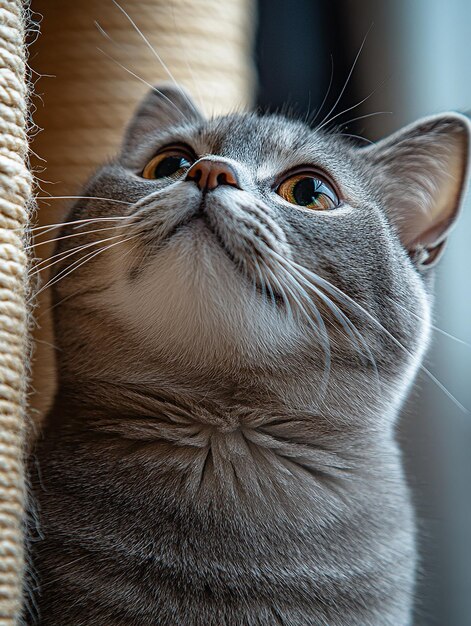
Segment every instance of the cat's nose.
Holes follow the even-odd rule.
[[[232,186],[240,189],[239,181],[236,172],[230,164],[224,161],[203,158],[193,164],[187,172],[185,180],[194,181],[201,191],[206,191],[213,190],[219,186],[226,185]]]

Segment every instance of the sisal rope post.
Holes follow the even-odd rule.
[[[23,556],[22,521],[24,494],[22,465],[26,379],[28,369],[26,365],[27,351],[27,260],[24,248],[23,230],[28,220],[27,205],[30,197],[31,179],[26,165],[27,153],[26,122],[27,118],[25,72],[24,21],[22,2],[18,0],[0,0],[0,625],[11,625],[17,623],[21,602],[21,579],[23,568]]]
[[[31,8],[43,16],[40,36],[31,53],[31,63],[35,71],[54,77],[44,77],[37,83],[42,102],[36,102],[38,109],[34,116],[36,124],[44,129],[34,141],[33,148],[47,163],[34,161],[44,194],[59,196],[76,194],[93,169],[115,153],[124,127],[137,103],[152,84],[171,81],[163,62],[177,82],[186,87],[203,110],[209,115],[237,109],[251,103],[254,80],[252,65],[253,0],[117,0],[144,35],[138,33],[118,5],[111,0],[76,0],[66,3],[61,0],[33,0]],[[40,417],[49,407],[54,390],[54,352],[47,344],[53,343],[47,290],[36,317],[41,325],[39,337],[43,342],[37,344],[33,383],[36,394],[33,400]],[[39,221],[40,225],[61,222],[68,202],[52,200],[40,204]],[[44,256],[45,246],[37,249],[38,256]]]

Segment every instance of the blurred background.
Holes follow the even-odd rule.
[[[471,4],[470,0],[231,0],[122,0],[122,5],[139,26],[155,54],[113,0],[76,0],[66,5],[62,0],[32,0],[33,21],[30,63],[38,97],[33,99],[35,123],[44,130],[34,139],[32,164],[39,178],[39,194],[60,196],[79,193],[81,183],[96,165],[115,151],[124,125],[148,84],[170,79],[158,56],[210,113],[254,103],[274,110],[286,106],[300,115],[335,116],[334,124],[356,141],[375,140],[420,117],[445,110],[471,111]],[[415,626],[471,626],[471,417],[460,410],[438,385],[422,374],[403,413],[398,432],[418,514],[421,561],[418,586]],[[437,272],[435,325],[461,342],[435,330],[426,364],[442,385],[466,407],[471,408],[471,348],[471,303],[471,203],[469,199]],[[53,343],[48,326],[47,290],[37,316],[40,324],[32,399],[39,416],[47,407],[54,389]],[[45,225],[60,220],[67,208],[67,201],[40,203],[39,221]]]
[[[342,90],[356,56],[364,44],[341,99],[331,115],[346,111],[335,120],[343,132],[375,140],[422,116],[448,110],[471,111],[471,2],[467,0],[340,0],[258,0],[259,17],[255,56],[259,76],[258,103],[264,107],[278,108],[287,103],[302,115],[316,111],[333,82],[319,119],[328,113]],[[409,478],[418,512],[421,560],[415,621],[415,626],[471,626],[471,417],[458,408],[436,384],[422,374],[403,413],[399,431]],[[437,272],[434,325],[471,345],[471,197],[465,208]],[[467,408],[471,408],[471,348],[434,330],[433,343],[425,364],[444,386]],[[371,116],[350,122],[360,116]]]

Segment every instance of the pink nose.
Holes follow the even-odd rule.
[[[223,185],[227,185],[240,188],[239,182],[236,173],[232,167],[226,162],[208,159],[199,159],[188,171],[185,179],[194,181],[201,191],[213,190],[217,187]]]

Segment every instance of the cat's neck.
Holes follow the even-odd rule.
[[[196,389],[181,386],[171,391],[164,387],[95,380],[82,382],[76,387],[62,384],[51,417],[70,423],[74,429],[111,437],[120,437],[142,443],[159,441],[172,445],[199,449],[217,446],[221,450],[234,450],[241,446],[261,450],[306,467],[324,468],[329,467],[344,471],[353,467],[358,459],[364,458],[373,439],[384,438],[384,431],[366,431],[362,426],[363,419],[352,420],[350,415],[341,415],[320,409],[316,405],[297,407],[278,397],[229,387]]]

